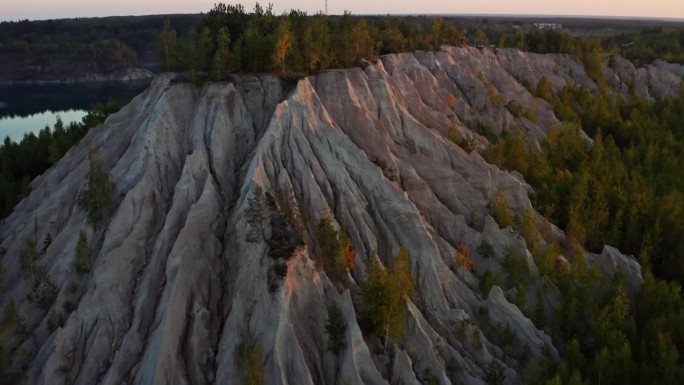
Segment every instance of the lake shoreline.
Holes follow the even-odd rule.
[[[110,83],[126,83],[150,80],[157,76],[152,72],[148,70],[140,68],[129,68],[129,69],[110,74],[97,73],[93,72],[71,77],[63,77],[55,79],[44,78],[40,79],[23,80],[11,79],[0,79],[0,86],[6,87],[19,86],[32,86],[55,85],[77,85],[81,84],[86,85],[90,84],[95,85]]]
[[[126,81],[77,82],[53,84],[34,84],[0,85],[0,140],[9,135],[13,141],[20,141],[25,132],[32,132],[36,134],[47,125],[52,127],[56,121],[57,116],[61,115],[62,122],[67,125],[72,121],[78,121],[97,104],[102,104],[114,101],[123,105],[148,87],[152,78],[139,79]]]

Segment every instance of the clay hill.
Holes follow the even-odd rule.
[[[547,331],[538,329],[527,312],[516,305],[516,284],[497,284],[484,293],[479,282],[485,270],[506,275],[501,266],[505,258],[515,257],[530,273],[526,302],[528,310],[542,300],[548,313],[554,309],[558,289],[542,278],[523,237],[510,227],[500,228],[491,214],[494,199],[503,199],[513,215],[530,217],[542,243],[562,242],[565,234],[533,211],[530,187],[519,174],[497,169],[477,153],[488,141],[476,131],[477,123],[491,127],[495,133],[518,126],[531,143],[541,140],[558,121],[548,103],[529,92],[544,75],[555,92],[570,84],[599,89],[580,62],[568,55],[524,53],[516,50],[443,47],[441,51],[388,55],[364,68],[326,71],[289,85],[272,76],[235,76],[230,82],[208,83],[198,87],[162,74],[127,106],[92,131],[55,166],[31,183],[32,191],[0,225],[0,237],[5,275],[1,308],[13,300],[26,328],[6,338],[10,359],[3,383],[50,384],[239,384],[255,362],[267,384],[355,384],[485,384],[494,367],[510,384],[524,382],[523,354],[557,360],[562,347]],[[397,342],[371,330],[362,320],[362,294],[374,260],[389,268],[401,253],[406,254],[414,286],[404,306],[403,336]],[[657,97],[679,92],[682,67],[659,63],[637,69],[623,58],[602,69],[612,92]],[[112,212],[96,227],[79,202],[87,188],[94,149],[115,185]],[[326,217],[332,229],[348,235],[353,252],[339,275],[325,269],[320,224]],[[643,279],[637,261],[606,245],[601,254],[584,253],[584,258],[609,276],[620,270],[633,288]],[[22,270],[21,254],[31,242],[37,246],[37,262],[57,293],[50,303],[27,299],[40,281]],[[89,265],[75,269],[80,238],[87,240]],[[336,353],[330,349],[332,313],[342,327]],[[473,270],[455,266],[453,257],[468,248]],[[447,138],[450,130],[466,140],[474,150],[469,153]],[[505,330],[515,338],[506,346],[490,330]]]

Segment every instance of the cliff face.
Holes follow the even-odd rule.
[[[507,382],[518,383],[521,364],[503,353],[487,334],[477,338],[482,309],[488,309],[491,323],[512,328],[519,348],[528,347],[533,355],[545,348],[556,359],[558,346],[506,298],[515,294],[496,287],[483,294],[473,273],[456,274],[450,269],[457,244],[469,246],[476,273],[499,269],[505,249],[517,251],[534,275],[538,272],[522,238],[510,228],[500,229],[489,215],[488,204],[499,189],[513,211],[520,214],[533,208],[527,196],[531,189],[520,176],[489,165],[475,152],[469,154],[445,138],[450,125],[482,147],[487,139],[470,130],[465,123],[489,122],[495,131],[517,124],[533,139],[540,139],[557,121],[549,104],[526,91],[544,74],[556,90],[575,83],[596,89],[580,63],[565,55],[535,55],[517,51],[446,47],[441,51],[386,56],[365,69],[333,70],[301,80],[291,90],[272,77],[240,76],[231,83],[211,83],[200,88],[172,82],[172,76],[161,76],[141,95],[91,133],[53,168],[32,182],[32,192],[0,226],[0,238],[6,275],[1,307],[14,298],[25,320],[29,337],[12,336],[6,348],[13,352],[10,373],[1,382],[11,382],[22,376],[31,384],[238,384],[243,372],[236,357],[238,345],[248,333],[261,350],[267,384],[350,384],[420,383],[433,376],[440,384],[460,383],[481,384],[492,360],[502,359]],[[388,265],[401,247],[408,251],[417,294],[408,304],[404,343],[380,350],[374,337],[361,334],[353,296],[366,277],[364,261],[375,256]],[[246,209],[257,185],[275,195],[291,191],[307,223],[300,230],[304,243],[288,261],[287,276],[269,291],[269,269],[274,265],[265,242],[247,242]],[[333,284],[319,266],[314,244],[316,222],[329,207],[337,224],[349,233],[357,253],[349,290]],[[105,226],[94,232],[76,198],[85,188],[89,151],[98,149],[117,186],[114,213]],[[678,93],[681,80],[665,63],[638,69],[620,59],[603,73],[618,93],[632,90],[647,97]],[[61,291],[49,312],[25,300],[32,283],[22,277],[19,256],[27,240],[43,241],[49,233],[53,240],[39,259]],[[633,284],[640,280],[640,269],[635,260],[607,247],[602,255],[586,254],[611,275],[619,267]],[[347,325],[346,348],[338,357],[326,350],[328,307],[337,304]],[[93,267],[85,277],[74,272],[75,249],[80,230],[85,230],[93,248]],[[524,109],[536,108],[536,123],[510,112],[513,99]],[[492,245],[495,257],[485,258],[475,251],[484,239]],[[552,226],[546,241],[564,239],[561,231]],[[549,289],[546,299],[552,307],[555,288]],[[535,223],[540,230],[544,220],[535,214]]]

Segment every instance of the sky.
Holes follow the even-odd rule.
[[[380,1],[358,0],[328,0],[328,14],[340,14],[346,9],[355,14],[513,14],[546,15],[627,16],[673,18],[684,18],[684,0],[571,0],[420,0],[384,0]],[[208,12],[218,0],[0,0],[0,20],[8,21],[101,16],[189,13]],[[299,9],[311,14],[324,9],[326,0],[271,0],[277,13],[292,9]],[[255,2],[242,2],[247,10],[251,10]],[[269,1],[260,1],[263,6]]]

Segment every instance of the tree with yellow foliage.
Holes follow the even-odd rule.
[[[405,319],[405,303],[411,296],[415,285],[415,281],[410,272],[410,264],[408,252],[402,248],[393,261],[391,266],[387,269],[375,258],[371,259],[367,264],[368,279],[361,289],[361,295],[363,299],[363,307],[361,313],[363,320],[375,334],[384,334],[385,344],[389,341],[399,342],[403,336]]]
[[[287,18],[282,18],[280,22],[279,32],[279,36],[276,44],[276,48],[274,56],[275,61],[280,63],[282,71],[282,75],[285,76],[285,59],[289,51],[292,46],[293,40],[290,23]]]
[[[473,263],[469,255],[469,248],[461,241],[457,246],[456,252],[454,256],[454,261],[457,268],[461,275],[461,279],[465,278],[464,277],[465,271],[472,271],[473,267]]]

